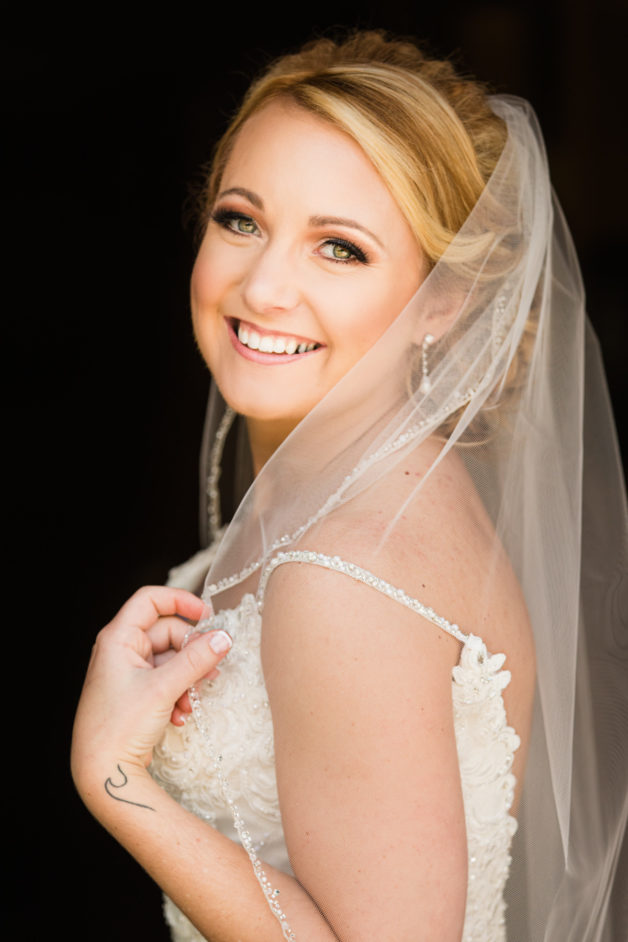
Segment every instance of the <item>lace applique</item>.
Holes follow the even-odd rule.
[[[468,888],[463,938],[463,942],[502,942],[506,939],[504,891],[511,862],[510,847],[518,823],[509,813],[514,798],[515,778],[511,771],[515,751],[520,745],[519,737],[507,722],[502,692],[511,680],[510,671],[502,670],[505,654],[489,655],[483,640],[471,634],[461,651],[460,663],[453,669],[452,695],[454,711],[454,723],[464,802],[468,855]]]
[[[198,686],[198,707],[202,712],[200,726],[190,719],[184,728],[169,727],[155,755],[151,770],[156,780],[184,806],[237,842],[241,836],[234,826],[232,804],[236,805],[256,860],[258,854],[272,866],[291,874],[284,838],[276,786],[272,723],[260,660],[261,621],[260,606],[252,595],[245,595],[236,609],[221,612],[215,619],[235,640],[217,681]],[[510,681],[503,654],[489,654],[481,638],[465,634],[416,600],[365,570],[336,558],[311,553],[299,561],[312,562],[352,576],[414,610],[463,641],[459,664],[453,669],[452,690],[455,729],[466,821],[468,853],[468,887],[463,942],[505,942],[505,907],[503,895],[510,865],[510,845],[518,823],[509,813],[514,794],[513,756],[520,739],[507,723],[502,692]],[[175,942],[202,942],[203,937],[168,898],[163,908]],[[260,867],[256,874],[268,898],[272,891]],[[298,555],[295,551],[272,561],[272,568]],[[292,931],[283,917],[282,931],[288,939]],[[215,764],[208,758],[208,752],[221,758]],[[221,775],[228,784],[227,794],[221,786]]]
[[[155,749],[151,771],[155,778],[179,803],[233,840],[244,845],[249,854],[257,877],[287,940],[294,937],[280,908],[276,893],[267,880],[257,856],[263,850],[265,858],[290,873],[283,835],[276,782],[272,723],[260,658],[261,617],[254,597],[246,594],[237,609],[220,612],[212,621],[212,627],[225,628],[235,641],[216,681],[199,684],[194,705],[194,719],[190,718],[184,727],[169,726],[159,747]],[[174,938],[189,941],[203,937],[179,930],[189,922],[170,900],[166,900],[165,911],[172,928],[178,927]]]

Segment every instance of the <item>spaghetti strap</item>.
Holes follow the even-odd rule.
[[[396,587],[367,570],[353,563],[348,562],[337,556],[331,556],[311,551],[295,550],[281,552],[272,557],[264,569],[259,583],[257,595],[258,609],[262,611],[266,586],[273,571],[280,565],[291,562],[313,564],[348,576],[376,590],[420,615],[464,644],[468,642],[471,636],[462,632],[458,625],[452,623],[418,600],[408,595],[400,588]]]

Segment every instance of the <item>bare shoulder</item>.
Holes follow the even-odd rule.
[[[278,789],[287,845],[295,874],[323,911],[340,938],[459,939],[464,917],[467,877],[466,833],[451,698],[451,672],[459,657],[461,644],[389,597],[341,573],[299,562],[278,566],[268,583],[263,618],[262,658],[273,718]],[[358,501],[311,533],[303,547],[352,561],[410,592],[422,564],[418,540],[406,543],[406,534],[381,550],[389,509],[370,502],[368,514]]]
[[[431,607],[447,619],[460,625],[465,632],[480,635],[492,651],[502,651],[529,635],[530,629],[526,606],[515,574],[482,501],[463,463],[455,452],[450,452],[433,470],[425,482],[421,483],[426,466],[432,463],[434,454],[414,455],[389,474],[378,500],[377,484],[363,499],[359,497],[325,520],[319,531],[312,535],[312,548],[358,563]]]
[[[465,827],[451,704],[451,669],[458,656],[458,642],[435,631],[417,631],[417,616],[386,597],[339,573],[304,564],[280,566],[270,579],[264,612],[263,663],[274,723],[277,778],[284,830],[293,870],[341,938],[459,939],[464,915],[467,872]]]
[[[459,939],[464,917],[467,874],[466,832],[452,709],[451,673],[460,656],[460,642],[392,599],[344,574],[302,562],[278,566],[268,584],[263,621],[262,658],[273,718],[278,788],[286,841],[295,874],[315,900],[341,938]],[[372,488],[366,501],[354,500],[309,533],[302,547],[354,562],[430,606],[469,633],[479,634],[493,652],[504,651],[514,677],[505,697],[508,719],[523,738],[514,773],[521,780],[530,721],[534,680],[534,655],[526,609],[514,573],[462,463],[453,455],[441,463],[418,493],[415,489],[423,469],[415,464],[400,465],[394,474],[394,503],[386,504],[392,491],[389,479],[378,501]],[[394,538],[389,539],[389,523],[401,505],[408,511],[395,516]]]

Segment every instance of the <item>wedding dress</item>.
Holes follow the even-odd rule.
[[[220,755],[220,767],[260,858],[279,870],[292,874],[282,827],[275,773],[272,723],[260,657],[263,593],[267,577],[279,564],[296,563],[323,566],[357,580],[417,612],[417,630],[443,630],[461,641],[460,659],[452,675],[452,699],[467,835],[468,863],[468,889],[462,942],[502,942],[506,939],[504,892],[510,865],[510,845],[518,823],[509,813],[514,795],[513,756],[520,739],[508,723],[501,693],[510,681],[510,672],[503,669],[504,654],[490,654],[481,638],[466,633],[399,589],[361,568],[338,558],[306,551],[280,553],[271,560],[260,583],[262,595],[245,594],[235,609],[221,611],[212,625],[227,630],[235,642],[217,680],[199,688],[200,701],[212,742],[211,752],[198,725],[191,720],[183,728],[169,726],[161,745],[156,749],[151,770],[157,781],[182,805],[233,840],[239,841],[230,807],[224,797],[209,756]],[[216,547],[211,547],[171,573],[170,584],[193,590],[198,583],[198,569],[209,567]],[[165,914],[175,942],[201,942],[203,937],[169,898],[165,899]]]
[[[450,631],[461,642],[460,660],[451,677],[455,728],[467,828],[469,875],[464,940],[524,942],[616,942],[609,901],[628,811],[628,773],[626,643],[628,532],[625,491],[599,351],[585,314],[583,290],[572,240],[551,190],[541,132],[527,103],[502,96],[490,102],[509,130],[505,148],[479,201],[413,299],[368,352],[307,415],[277,449],[248,489],[240,447],[245,431],[239,417],[230,434],[223,401],[214,386],[208,412],[206,450],[231,446],[227,484],[234,487],[231,522],[220,540],[172,575],[172,583],[202,593],[235,641],[217,681],[191,692],[194,714],[182,729],[169,728],[152,764],[155,777],[180,803],[245,847],[267,901],[287,940],[295,937],[259,861],[290,873],[276,789],[271,718],[260,662],[261,611],[268,576],[278,564],[324,565],[417,612],[416,631]],[[509,815],[515,783],[510,769],[519,738],[508,723],[501,694],[518,665],[506,664],[500,651],[487,651],[477,627],[493,624],[491,602],[502,589],[499,566],[486,565],[478,575],[476,622],[457,629],[404,593],[404,576],[393,586],[378,579],[378,552],[397,543],[434,474],[451,453],[461,460],[474,486],[457,498],[459,519],[479,498],[491,522],[493,559],[506,555],[522,593],[533,632],[537,666],[534,714],[517,822]],[[347,506],[377,512],[386,523],[379,543],[360,563],[320,555],[319,531]],[[454,318],[446,334],[429,348],[428,384],[421,382],[421,338],[444,309]],[[423,473],[406,477],[407,489],[398,487],[400,462],[413,462],[427,440],[443,443]],[[203,472],[210,544],[218,527],[217,462]],[[203,938],[169,901],[165,910],[177,942]]]

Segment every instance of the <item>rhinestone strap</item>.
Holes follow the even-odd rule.
[[[191,686],[188,692],[196,725],[202,737],[204,748],[210,760],[219,785],[221,794],[231,812],[233,823],[241,844],[249,857],[256,878],[263,892],[271,911],[279,923],[284,938],[289,942],[298,942],[278,901],[280,891],[272,886],[255,851],[255,846],[251,835],[246,828],[244,820],[234,800],[226,777],[222,770],[222,754],[216,754],[211,746],[211,736],[204,719],[197,687]],[[184,640],[184,647],[193,633],[205,633],[221,626],[221,616],[219,614],[200,622],[187,633]]]
[[[465,644],[469,641],[469,635],[463,633],[457,624],[452,624],[429,607],[407,594],[401,589],[396,587],[366,570],[337,556],[332,557],[319,553],[308,551],[291,551],[279,553],[269,561],[261,576],[257,595],[258,609],[262,613],[265,589],[271,574],[279,565],[290,562],[302,562],[317,565],[343,574],[373,588],[410,609]]]

